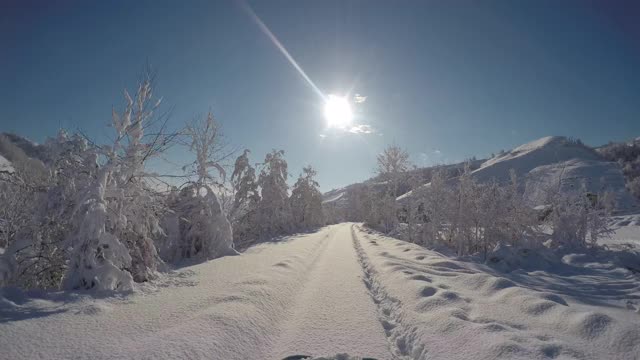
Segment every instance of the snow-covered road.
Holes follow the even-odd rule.
[[[0,312],[0,358],[12,359],[43,358],[122,358],[175,359],[179,358],[226,359],[278,359],[295,354],[322,355],[342,353],[386,359],[391,358],[383,328],[377,317],[376,307],[363,282],[363,274],[353,244],[350,223],[323,228],[319,232],[291,237],[282,241],[256,246],[240,256],[222,258],[176,272],[130,296],[95,300],[83,295],[48,295],[46,299],[25,301],[18,295],[7,294]]]
[[[0,359],[281,359],[286,356],[301,354],[317,356],[344,353],[381,359],[602,359],[640,359],[640,281],[637,275],[625,269],[588,263],[584,265],[558,264],[543,269],[502,273],[482,264],[457,260],[419,246],[366,231],[356,224],[339,224],[326,227],[314,233],[302,234],[255,246],[240,256],[227,257],[172,272],[126,296],[97,298],[84,294],[52,293],[27,297],[19,292],[3,290],[0,294]],[[572,262],[589,261],[589,257],[573,257]]]
[[[325,355],[339,353],[388,359],[390,357],[383,329],[376,316],[376,308],[362,280],[363,274],[353,244],[350,226],[336,226],[316,240],[323,243],[316,260],[307,273],[307,280],[297,296],[288,317],[281,328],[281,334],[275,346],[272,358],[279,359],[294,354]]]

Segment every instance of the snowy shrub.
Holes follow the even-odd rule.
[[[611,232],[607,220],[613,206],[612,194],[590,194],[583,190],[562,193],[558,191],[548,190],[547,212],[544,221],[552,231],[551,237],[554,245],[569,247],[583,247],[596,245],[599,238],[608,236]]]
[[[3,257],[5,272],[3,276],[5,283],[28,288],[58,288],[65,270],[68,254],[64,241],[73,227],[71,213],[74,207],[74,199],[79,188],[83,188],[91,177],[95,175],[96,164],[82,157],[88,146],[79,136],[69,137],[62,130],[57,138],[48,140],[46,144],[38,146],[47,153],[50,161],[50,169],[40,168],[35,174],[33,168],[27,171],[22,171],[35,163],[43,165],[40,161],[33,159],[25,163],[26,156],[17,146],[12,150],[17,171],[12,177],[0,182],[0,199],[5,206],[0,211],[0,230],[7,248]]]

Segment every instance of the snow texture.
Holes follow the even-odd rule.
[[[7,173],[11,174],[15,171],[10,161],[0,155],[0,173]]]
[[[596,257],[583,254],[569,254],[560,262],[551,262],[543,268],[504,272],[497,267],[451,258],[415,245],[362,230],[359,225],[347,223],[326,227],[315,233],[300,235],[252,247],[241,256],[225,257],[169,273],[151,283],[139,285],[133,294],[107,297],[91,296],[81,292],[27,293],[5,288],[0,294],[0,348],[7,359],[47,358],[52,359],[280,359],[297,354],[329,359],[356,359],[361,356],[382,359],[632,359],[640,355],[639,299],[640,279],[629,270],[609,264],[602,265]]]

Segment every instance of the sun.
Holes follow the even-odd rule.
[[[331,94],[329,95],[324,108],[324,114],[329,128],[345,128],[351,124],[353,116],[350,104],[349,103],[346,98]]]

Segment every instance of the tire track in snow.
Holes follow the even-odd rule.
[[[412,336],[413,331],[404,326],[402,320],[403,318],[402,305],[401,301],[389,295],[378,279],[378,273],[365,251],[356,233],[354,224],[351,228],[352,241],[358,257],[358,261],[363,270],[364,276],[363,280],[378,311],[378,318],[384,328],[387,338],[389,346],[389,350],[396,360],[403,360],[418,359],[420,354],[424,353],[424,345],[415,346],[415,336]]]
[[[363,284],[359,275],[361,267],[358,261],[358,254],[352,246],[350,235],[351,228],[347,223],[334,226],[335,231],[328,240],[328,247],[308,271],[302,287],[298,289],[290,310],[279,326],[279,338],[268,358],[278,359],[295,354],[302,354],[316,356],[332,356],[338,353],[346,353],[359,356],[368,356],[382,360],[390,358],[384,330],[380,324],[376,315],[376,306],[371,303],[367,288]]]

